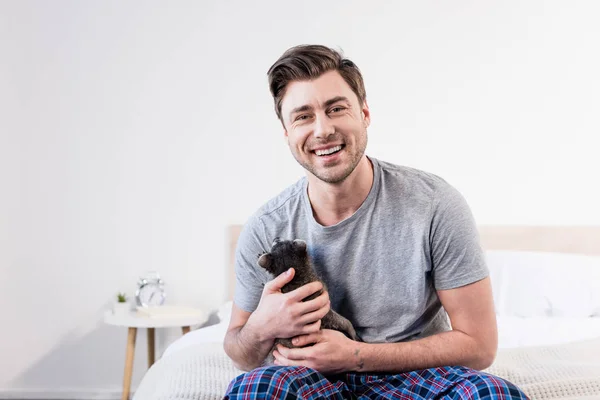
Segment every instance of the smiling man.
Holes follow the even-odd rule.
[[[276,111],[293,157],[307,171],[304,177],[260,208],[245,225],[236,248],[236,285],[232,317],[223,347],[238,368],[248,371],[231,382],[225,398],[303,398],[404,398],[519,399],[527,397],[511,383],[480,371],[494,362],[497,346],[497,331],[490,282],[473,217],[464,198],[448,182],[430,173],[366,157],[367,131],[371,118],[361,73],[355,64],[334,50],[319,45],[291,47],[269,70],[268,75]],[[309,301],[302,300],[323,288],[320,283],[311,283],[284,295],[280,289],[293,278],[294,270],[273,279],[257,264],[257,255],[269,250],[275,237],[306,240],[314,266],[327,285],[328,291]],[[351,321],[362,341],[354,341],[337,331],[320,329],[320,319],[332,308]],[[298,349],[276,348],[274,366],[261,366],[277,338],[292,338]]]

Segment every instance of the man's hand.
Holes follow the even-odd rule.
[[[256,310],[250,316],[247,323],[253,330],[260,333],[260,341],[270,341],[276,338],[289,338],[300,335],[318,332],[321,325],[321,319],[330,311],[330,304],[329,297],[326,291],[314,299],[304,302],[303,299],[323,289],[322,282],[312,282],[285,294],[281,292],[281,288],[286,284],[291,281],[295,273],[294,269],[290,269],[269,282],[265,286],[259,303]]]
[[[280,345],[274,350],[275,364],[283,366],[303,366],[314,369],[324,374],[333,374],[350,371],[361,371],[363,362],[358,343],[348,338],[341,332],[327,329],[323,329],[315,333],[300,336],[293,339],[292,343],[297,346],[311,346],[299,348],[290,349]]]

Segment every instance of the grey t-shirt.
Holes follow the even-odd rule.
[[[307,192],[307,181],[304,177],[261,207],[244,226],[238,241],[235,258],[236,284],[234,300],[238,307],[249,312],[254,311],[259,303],[264,284],[273,278],[256,263],[258,254],[269,250],[274,237],[305,240],[316,271],[327,285],[332,308],[351,321],[364,342],[376,343],[406,341],[424,337],[450,329],[449,319],[435,291],[460,287],[484,279],[488,274],[475,223],[467,203],[458,191],[438,176],[412,168],[392,164],[369,157],[373,165],[374,179],[372,187],[364,202],[352,216],[333,226],[322,226],[314,218]]]

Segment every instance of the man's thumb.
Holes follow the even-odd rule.
[[[280,291],[282,288],[284,286],[292,280],[295,274],[295,271],[292,267],[285,272],[279,275],[268,283],[269,290],[273,292]]]

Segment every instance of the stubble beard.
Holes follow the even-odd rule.
[[[322,181],[331,184],[338,184],[347,179],[357,166],[365,153],[368,140],[366,129],[364,130],[356,143],[357,145],[353,154],[350,154],[350,162],[341,172],[332,171],[331,168],[318,169],[314,164],[302,159],[296,154],[295,150],[291,149],[293,155],[297,162],[306,170]],[[350,151],[346,145],[342,151]],[[332,168],[338,168],[336,166]]]

